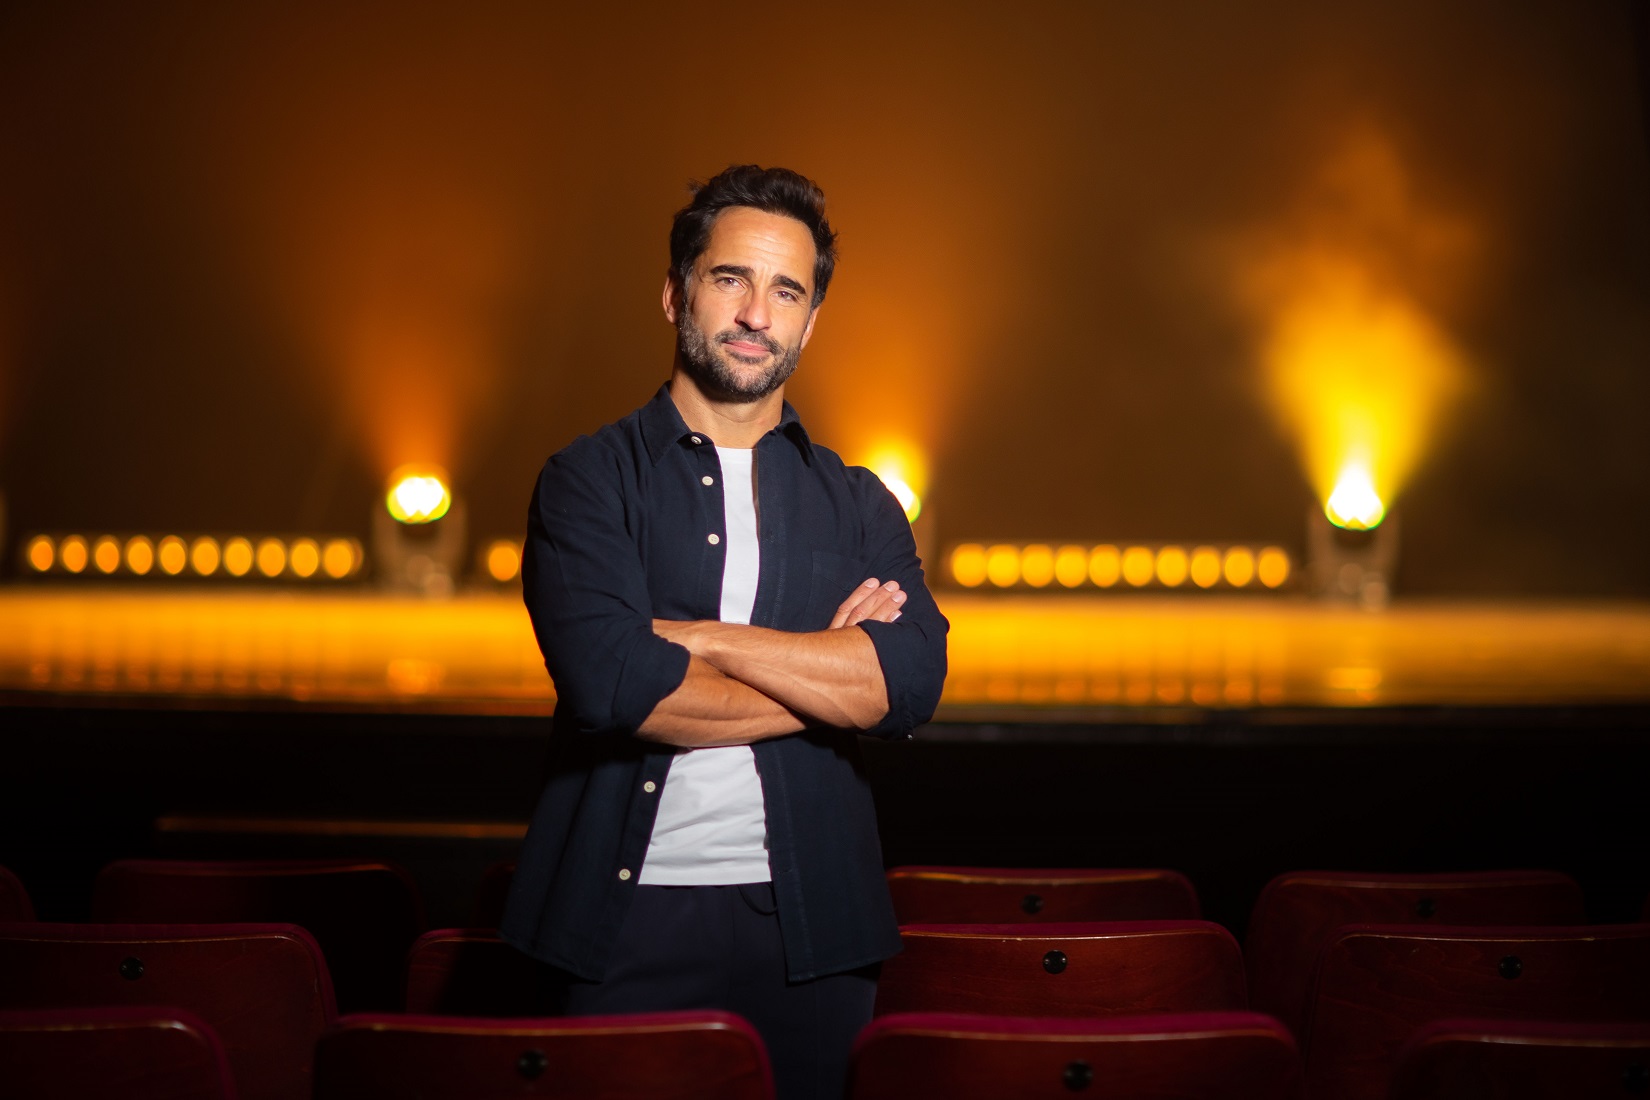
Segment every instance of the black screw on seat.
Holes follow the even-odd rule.
[[[1057,974],[1066,969],[1068,961],[1064,952],[1057,949],[1048,951],[1043,957],[1042,964],[1045,971],[1051,974]]]
[[[1062,1077],[1065,1087],[1072,1091],[1080,1091],[1089,1087],[1093,1079],[1093,1070],[1089,1064],[1081,1060],[1075,1060],[1065,1067]]]
[[[145,969],[144,964],[141,959],[134,957],[128,957],[119,964],[119,972],[124,979],[134,982],[143,976]]]
[[[1430,897],[1422,897],[1416,902],[1415,911],[1417,916],[1424,919],[1434,916],[1437,908],[1436,901]]]
[[[1501,977],[1509,980],[1518,978],[1522,972],[1523,966],[1521,960],[1516,956],[1509,955],[1501,959],[1498,966],[1498,971]]]
[[[1645,1065],[1638,1063],[1630,1063],[1623,1072],[1622,1081],[1624,1089],[1629,1093],[1642,1094],[1650,1093],[1650,1071]]]
[[[1024,912],[1028,914],[1037,914],[1043,909],[1043,900],[1038,894],[1028,894],[1022,899],[1021,907]]]
[[[545,1054],[538,1050],[528,1050],[519,1057],[516,1066],[518,1073],[527,1080],[534,1080],[544,1073],[548,1065],[548,1060]]]

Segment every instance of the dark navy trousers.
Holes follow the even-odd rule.
[[[639,886],[617,939],[604,981],[589,983],[558,972],[548,982],[546,1010],[556,1014],[581,1015],[717,1008],[737,1013],[752,1023],[765,1042],[773,1069],[779,1100],[839,1100],[844,1093],[849,1052],[857,1032],[870,1020],[876,989],[876,966],[798,983],[787,982],[783,948],[771,883],[719,886]]]

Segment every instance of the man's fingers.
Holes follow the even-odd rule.
[[[871,620],[882,622],[892,622],[899,615],[901,607],[906,599],[906,594],[899,590],[896,582],[890,582],[872,591],[868,597],[857,604],[846,616],[845,625],[854,625],[860,622]]]
[[[849,615],[864,601],[874,596],[879,589],[880,582],[875,578],[869,578],[857,587],[838,608],[830,624],[832,630],[849,624]]]

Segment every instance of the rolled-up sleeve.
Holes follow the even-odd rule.
[[[888,738],[910,737],[915,729],[932,718],[940,699],[947,670],[946,644],[949,626],[927,586],[911,528],[897,500],[870,471],[854,470],[859,476],[856,486],[865,516],[870,565],[869,574],[884,581],[896,579],[907,597],[897,622],[866,621],[859,624],[873,642],[886,686],[889,708],[882,721],[865,733]]]
[[[636,544],[626,525],[623,464],[587,439],[551,457],[541,473],[531,502],[522,570],[525,603],[558,698],[558,711],[568,711],[575,727],[592,733],[634,732],[661,701],[683,683],[689,663],[688,650],[657,635],[652,628],[652,601]]]

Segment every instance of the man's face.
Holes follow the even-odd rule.
[[[686,286],[677,289],[673,279],[666,281],[665,314],[677,327],[680,356],[685,370],[708,396],[724,401],[749,404],[773,393],[790,377],[811,334],[815,313],[811,306],[815,252],[810,231],[798,220],[746,207],[731,207],[714,221],[706,249],[697,259]]]

